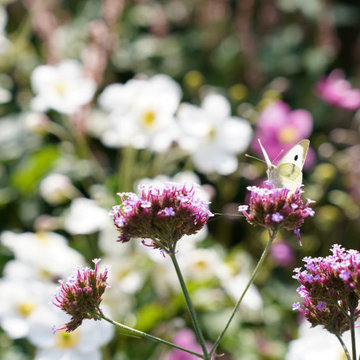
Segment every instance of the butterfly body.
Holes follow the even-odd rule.
[[[302,170],[306,157],[310,142],[309,140],[305,139],[299,142],[284,155],[277,165],[272,164],[266,151],[262,145],[259,138],[259,143],[265,159],[267,166],[267,175],[269,180],[272,181],[275,187],[284,188],[282,187],[288,188],[290,192],[294,192],[297,188],[301,186],[302,182]]]

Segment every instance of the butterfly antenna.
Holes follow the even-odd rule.
[[[251,158],[258,161],[265,163],[265,161],[261,159],[254,156],[250,155],[246,153],[245,156],[249,158]]]
[[[284,151],[285,150],[281,149],[277,156],[273,159],[273,162],[275,162],[280,156]]]

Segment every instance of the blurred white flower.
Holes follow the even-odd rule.
[[[144,272],[140,270],[144,268],[143,263],[147,260],[140,255],[136,255],[133,253],[126,256],[120,257],[104,257],[103,263],[111,267],[108,278],[110,283],[112,287],[116,287],[123,292],[129,294],[133,294],[139,290],[142,286],[144,282],[145,278]]]
[[[114,334],[114,327],[110,324],[104,321],[84,320],[81,326],[73,332],[67,333],[65,330],[57,331],[54,335],[51,330],[52,326],[62,325],[69,320],[66,314],[57,309],[53,305],[49,304],[48,306],[39,307],[33,315],[30,322],[30,331],[28,337],[29,341],[38,348],[34,360],[63,360],[67,359],[76,360],[98,360],[102,359],[101,349],[100,348],[111,340]]]
[[[75,112],[82,106],[90,102],[95,94],[96,88],[96,83],[93,79],[84,77],[82,66],[78,61],[67,59],[54,66],[50,65],[41,65],[35,68],[31,75],[31,84],[36,96],[32,101],[31,105],[33,110],[43,112],[50,108],[64,114],[71,114]]]
[[[238,300],[245,288],[250,278],[250,275],[242,273],[240,273],[233,276],[229,275],[223,277],[221,282],[223,287],[227,293],[232,299],[235,304]],[[263,301],[259,292],[254,284],[252,284],[247,291],[241,303],[240,310],[243,306],[246,310],[261,311],[263,305]]]
[[[29,321],[34,311],[40,306],[48,303],[55,286],[49,286],[44,283],[35,281],[17,280],[8,279],[5,277],[0,280],[0,325],[11,338],[15,339],[27,336],[29,332]]]
[[[232,173],[237,169],[238,163],[236,155],[245,151],[248,147],[251,141],[253,132],[249,123],[245,120],[238,117],[232,117],[230,105],[227,99],[221,95],[217,94],[210,94],[204,98],[200,107],[185,103],[181,104],[178,113],[178,118],[181,130],[179,141],[179,145],[184,149],[190,152],[195,166],[200,172],[207,173],[217,172],[222,175],[226,175]]]
[[[110,112],[110,118],[109,128],[102,134],[102,141],[106,146],[115,147],[131,146],[138,149],[148,148],[154,151],[163,151],[167,150],[176,138],[178,132],[174,115],[178,107],[182,94],[179,85],[167,75],[158,74],[149,79],[133,79],[124,84],[113,84],[108,86],[99,97],[100,106],[104,109]]]
[[[39,187],[39,193],[49,204],[54,205],[62,204],[63,203],[75,196],[76,190],[68,177],[62,174],[56,173],[51,173],[41,180]]]
[[[71,201],[70,208],[65,217],[64,224],[65,230],[74,235],[81,234],[90,234],[98,231],[106,227],[111,220],[109,216],[107,211],[97,205],[95,201],[90,199],[84,198],[77,198]]]
[[[299,326],[299,337],[289,343],[287,354],[285,356],[285,360],[342,360],[346,359],[344,351],[339,341],[336,336],[319,326],[311,328],[309,322],[305,321]],[[351,355],[351,339],[350,332],[348,331],[343,334],[342,338]],[[360,346],[360,329],[356,328],[355,330],[357,342],[357,348]]]
[[[213,279],[218,277],[224,269],[224,264],[221,258],[215,248],[201,248],[192,250],[191,253],[185,254],[179,254],[178,261],[180,265],[185,276],[192,279],[199,281],[204,281]]]
[[[8,231],[2,233],[1,238],[1,243],[13,251],[15,259],[7,262],[3,270],[4,274],[7,278],[18,279],[36,279],[42,281],[53,281],[57,279],[66,277],[72,272],[74,265],[81,265],[85,263],[82,255],[68,245],[66,239],[62,236],[58,234],[50,232],[46,233],[30,233],[30,232],[18,234]]]
[[[0,87],[0,104],[3,104],[8,102],[12,99],[12,95],[10,91],[4,88]],[[0,41],[1,43],[1,38]],[[0,46],[1,48],[1,44]]]
[[[10,45],[10,43],[6,36],[5,29],[7,22],[7,14],[3,6],[0,5],[0,54],[4,53],[6,52]]]

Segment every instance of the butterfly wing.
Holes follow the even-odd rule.
[[[306,157],[309,146],[310,141],[306,139],[301,141],[288,151],[280,161],[277,167],[277,172],[279,185],[287,188],[294,192],[302,183],[302,170]]]
[[[286,163],[293,164],[298,167],[301,171],[303,167],[309,147],[310,141],[306,139],[304,139],[298,143],[285,154],[279,162],[278,165],[279,166]]]
[[[259,138],[258,140],[259,144],[263,154],[265,160],[267,165],[268,170],[269,169],[273,166],[266,151],[263,146]]]

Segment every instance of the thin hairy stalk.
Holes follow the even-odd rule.
[[[220,334],[212,347],[210,351],[210,355],[215,352],[218,345],[225,334],[230,324],[238,310],[239,307],[247,291],[253,282],[259,270],[262,266],[269,253],[272,244],[278,232],[271,232],[269,229],[269,239],[259,261],[256,266],[244,290],[236,304],[230,316],[230,317],[223,330]]]
[[[136,335],[141,337],[152,341],[170,346],[170,347],[178,349],[198,357],[204,359],[206,359],[203,355],[193,351],[189,349],[184,348],[178,345],[173,343],[141,331],[117,322],[108,318],[100,311],[96,315],[99,317],[115,326],[116,326],[131,333],[132,335]]]
[[[335,333],[335,335],[338,339],[341,345],[342,346],[346,356],[347,360],[352,360],[349,352],[347,348],[340,335],[339,335]]]
[[[184,280],[179,266],[174,252],[169,254],[171,258],[173,263],[183,292],[193,325],[196,334],[199,342],[202,348],[204,356],[202,357],[207,360],[209,360],[210,359],[206,346],[205,342],[195,310],[193,306]]]
[[[334,303],[338,308],[344,315],[350,322],[351,320],[351,316],[341,307],[337,301],[334,302]]]
[[[356,347],[355,330],[355,325],[354,314],[354,310],[351,310],[350,321],[351,343],[352,341],[352,359],[354,360],[358,359],[356,357]]]

